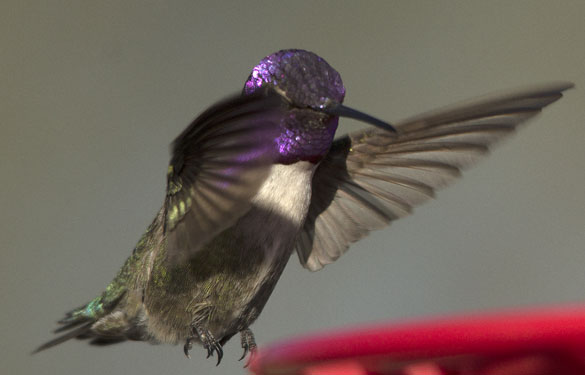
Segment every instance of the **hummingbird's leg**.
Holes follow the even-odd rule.
[[[244,350],[244,352],[240,359],[240,361],[245,358],[249,351],[250,357],[248,361],[244,367],[248,367],[252,358],[253,358],[256,352],[257,346],[253,333],[249,328],[240,331],[241,339],[241,345]]]
[[[206,328],[204,328],[199,325],[193,325],[193,333],[196,334],[203,346],[207,351],[207,358],[212,357],[215,351],[218,357],[217,366],[221,362],[223,355],[223,350],[221,345],[215,338],[211,332]],[[189,339],[186,344],[186,348],[189,343],[189,349],[190,347]]]

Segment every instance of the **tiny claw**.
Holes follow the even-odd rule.
[[[221,344],[216,343],[215,345],[215,349],[218,355],[218,360],[216,365],[217,367],[220,363],[223,357],[223,351],[220,345]]]
[[[249,351],[248,346],[245,346],[243,347],[244,351],[242,355],[239,359],[238,361],[242,361],[245,358]]]
[[[189,359],[191,358],[189,352],[191,349],[192,348],[191,339],[187,339],[183,349],[184,349],[184,353],[187,358]]]
[[[195,335],[196,333],[203,346],[207,351],[207,358],[208,358],[214,355],[214,352],[217,352],[218,359],[216,367],[220,363],[223,357],[223,352],[221,344],[216,340],[209,330],[203,327],[199,326],[194,326],[193,328]]]
[[[240,361],[245,358],[248,353],[250,353],[250,358],[246,363],[244,367],[245,368],[249,366],[250,362],[256,351],[257,346],[255,340],[254,336],[252,332],[249,328],[240,331],[241,337],[241,346],[244,350],[243,356],[239,359]]]

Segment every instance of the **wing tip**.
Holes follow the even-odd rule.
[[[573,82],[567,81],[558,81],[556,82],[551,82],[550,85],[553,85],[558,88],[556,89],[561,92],[571,89],[575,88],[575,84]]]

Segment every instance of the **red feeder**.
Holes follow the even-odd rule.
[[[470,375],[578,375],[585,374],[585,306],[574,306],[444,318],[410,323],[369,325],[358,328],[327,333],[286,341],[263,348],[252,362],[250,368],[253,374],[260,375]]]

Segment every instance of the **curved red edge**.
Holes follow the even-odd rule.
[[[311,372],[308,368],[325,365],[333,366],[334,374],[371,374],[370,370],[357,371],[355,366],[380,368],[382,362],[385,369],[401,368],[400,372],[374,372],[381,374],[416,374],[420,372],[404,372],[404,364],[432,365],[446,360],[463,362],[488,363],[489,358],[510,358],[520,355],[525,364],[523,368],[533,368],[532,374],[548,374],[551,367],[546,360],[557,365],[564,361],[571,362],[570,368],[580,367],[579,373],[585,374],[585,305],[515,310],[411,321],[406,323],[381,323],[305,336],[273,344],[261,349],[250,365],[251,372],[258,375],[279,374],[298,374],[327,373],[322,366],[321,372]],[[436,373],[427,369],[420,373],[429,375],[458,372],[441,372],[438,365]],[[524,372],[496,372],[488,374],[524,374]],[[549,369],[537,372],[535,368]],[[574,373],[567,370],[563,374]],[[351,371],[343,372],[344,368]],[[534,363],[540,363],[538,368]],[[539,362],[533,358],[540,358]]]

